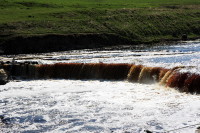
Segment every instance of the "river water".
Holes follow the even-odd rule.
[[[62,132],[73,133],[78,132],[85,133],[89,132],[104,133],[142,133],[146,130],[158,132],[163,132],[173,130],[174,133],[194,133],[196,128],[200,125],[200,96],[182,93],[178,92],[173,89],[164,87],[157,84],[148,85],[123,81],[87,80],[66,80],[58,79],[56,80],[14,80],[3,86],[0,86],[0,115],[3,117],[0,123],[0,132],[13,132],[32,133],[49,132],[56,133]],[[90,50],[79,50],[41,54],[19,55],[16,56],[16,61],[20,62],[27,61],[37,61],[44,64],[49,64],[61,62],[92,63],[96,63],[100,62],[107,63],[121,63],[140,64],[148,66],[157,66],[169,68],[177,66],[187,66],[181,71],[188,71],[194,73],[200,73],[200,41],[193,41],[189,42],[176,43],[169,45],[161,45],[147,46],[141,45],[133,47],[127,46]],[[12,56],[0,56],[3,61],[12,60]],[[177,128],[187,127],[182,129]]]
[[[179,42],[180,43],[150,45],[150,46],[143,45],[133,46],[125,46],[111,47],[93,50],[77,50],[61,52],[57,52],[40,54],[18,55],[15,57],[16,61],[21,62],[28,60],[31,61],[37,61],[43,64],[49,64],[61,62],[74,63],[100,63],[98,62],[107,63],[122,63],[139,64],[147,66],[153,66],[151,67],[157,66],[161,67],[172,68],[176,66],[183,66],[187,67],[182,71],[189,71],[195,73],[199,73],[200,68],[199,63],[200,65],[200,40],[195,40],[197,41]],[[11,61],[14,56],[1,56],[0,59],[5,61],[6,59]]]

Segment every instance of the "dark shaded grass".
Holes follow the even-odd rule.
[[[36,8],[40,7],[47,8],[56,8],[61,7],[63,6],[59,6],[55,4],[45,3],[29,2],[22,1],[24,2],[16,2],[16,4],[19,4],[26,7],[35,7]]]

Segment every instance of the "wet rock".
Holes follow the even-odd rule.
[[[7,78],[8,80],[8,76],[4,70],[5,69],[0,69],[0,85],[4,85],[8,82]]]

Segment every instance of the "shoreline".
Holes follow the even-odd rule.
[[[53,34],[35,35],[23,36],[23,35],[11,37],[5,41],[1,43],[0,44],[0,55],[24,54],[42,53],[53,52],[66,51],[70,50],[91,49],[120,46],[127,45],[132,46],[144,44],[147,45],[167,43],[171,43],[181,41],[184,39],[180,38],[162,38],[155,40],[150,41],[132,40],[122,37],[116,34],[109,33],[80,33],[78,34]],[[188,36],[186,40],[196,40],[200,38],[200,37],[192,37]]]
[[[100,48],[110,46],[124,45],[153,44],[178,41],[183,40],[190,40],[200,38],[200,24],[199,26],[200,18],[200,2],[186,0],[182,3],[178,0],[173,1],[173,3],[156,0],[158,2],[151,2],[144,0],[138,3],[133,1],[126,1],[124,6],[124,1],[121,0],[108,2],[103,0],[101,4],[94,1],[63,1],[63,3],[53,0],[52,2],[46,1],[36,0],[33,2],[29,2],[13,0],[12,2],[2,1],[2,9],[0,12],[0,54],[12,54],[54,52],[78,49],[85,49]],[[79,2],[80,7],[76,5]]]

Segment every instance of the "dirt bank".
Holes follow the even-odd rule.
[[[41,35],[25,37],[23,36],[11,37],[13,38],[9,39],[1,44],[0,43],[0,48],[2,52],[1,54],[19,54],[38,53],[47,52],[62,51],[78,49],[83,49],[98,48],[106,46],[129,44],[132,42],[115,34],[76,34],[64,35],[52,34],[50,35]]]
[[[72,50],[85,49],[89,49],[107,47],[111,46],[128,45],[147,44],[164,43],[168,43],[176,41],[185,40],[191,40],[198,39],[198,37],[187,37],[187,39],[183,38],[183,37],[171,39],[162,39],[147,41],[144,38],[143,42],[133,38],[132,39],[123,37],[119,35],[115,34],[103,33],[88,33],[80,34],[82,33],[78,34],[53,34],[41,35],[23,36],[25,35],[19,36],[8,36],[6,40],[4,41],[0,41],[0,55],[22,54],[39,53],[54,52]]]

